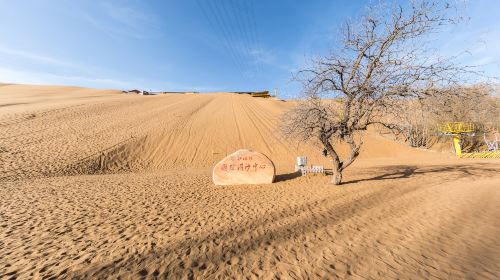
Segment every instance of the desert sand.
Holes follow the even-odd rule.
[[[0,90],[0,278],[36,279],[50,278],[101,279],[108,278],[233,279],[498,279],[500,272],[500,160],[457,159],[450,154],[410,148],[369,131],[366,135],[360,158],[344,175],[345,184],[333,187],[326,176],[297,177],[293,172],[295,156],[308,155],[309,162],[328,166],[329,162],[312,143],[301,145],[280,136],[277,127],[279,116],[294,103],[226,93],[194,94],[169,94],[154,96],[125,95],[120,92],[68,87],[15,85],[1,84]],[[224,157],[241,148],[249,148],[264,153],[274,162],[277,172],[276,183],[265,185],[214,186],[211,180],[212,167]]]

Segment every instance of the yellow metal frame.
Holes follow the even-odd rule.
[[[474,133],[475,131],[475,125],[474,123],[466,122],[447,122],[442,124],[438,127],[440,131],[446,134],[454,135],[457,134],[467,134]]]
[[[447,122],[438,126],[438,129],[443,133],[447,135],[453,135],[453,145],[456,155],[461,158],[500,158],[500,151],[490,151],[470,153],[462,153],[460,142],[460,138],[462,135],[473,134],[475,131],[475,124],[468,122]]]
[[[458,135],[454,135],[453,138],[453,144],[456,155],[460,157],[462,154],[460,142],[460,136]]]

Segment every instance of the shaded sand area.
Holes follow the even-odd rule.
[[[461,160],[441,154],[408,148],[373,134],[367,135],[363,156],[345,174],[346,184],[336,187],[329,185],[329,177],[296,177],[292,172],[295,155],[307,155],[311,163],[327,163],[312,146],[292,144],[280,137],[275,128],[277,118],[290,104],[286,102],[226,94],[139,96],[79,88],[1,85],[0,94],[0,278],[125,278],[213,279],[242,278],[267,279],[347,279],[427,278],[442,279],[496,279],[500,273],[500,162],[496,160]],[[266,154],[275,162],[278,171],[277,184],[267,185],[215,187],[211,181],[211,165],[240,147],[253,148]]]

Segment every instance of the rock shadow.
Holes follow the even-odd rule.
[[[301,173],[300,171],[296,171],[296,172],[289,173],[276,175],[275,178],[274,182],[279,182],[286,181],[294,179],[298,177],[301,177]]]

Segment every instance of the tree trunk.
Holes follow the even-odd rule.
[[[338,165],[334,164],[333,169],[333,173],[331,181],[334,185],[340,185],[342,180],[342,171],[335,167]]]
[[[333,162],[332,171],[333,173],[331,182],[336,185],[340,185],[341,184],[342,176],[341,171],[342,173],[342,164],[338,155],[335,150],[331,144],[326,138],[322,138],[322,142],[328,153],[332,158],[332,164]]]
[[[342,181],[342,164],[340,161],[340,159],[332,145],[331,146],[330,142],[325,142],[325,146],[328,152],[332,158],[332,173],[333,171],[332,179],[332,183],[335,185],[339,185]]]

